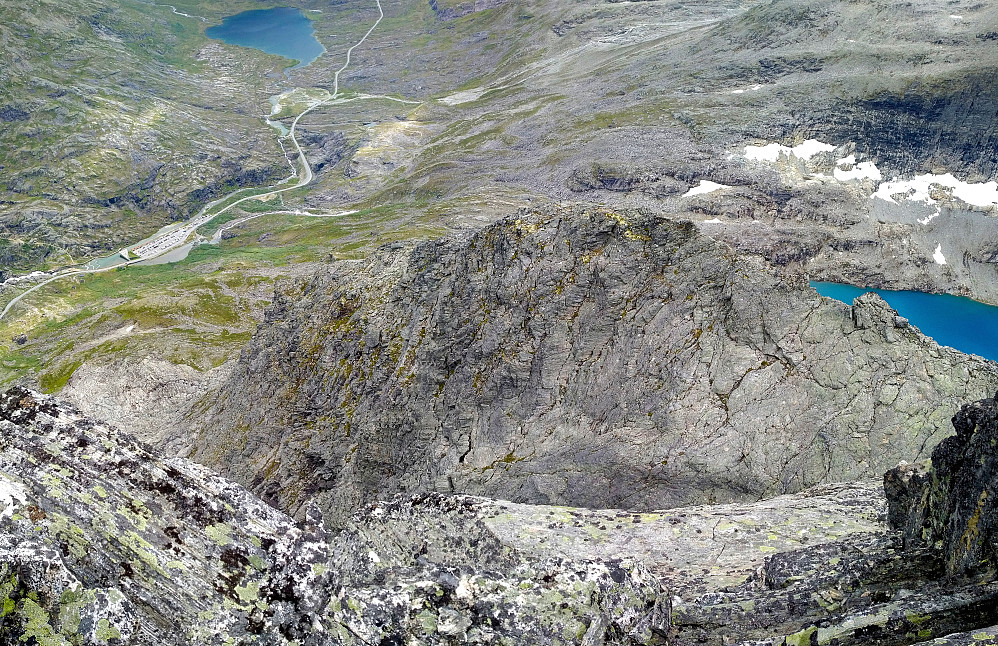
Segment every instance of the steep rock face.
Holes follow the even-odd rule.
[[[915,84],[902,92],[887,92],[847,107],[840,106],[840,112],[825,115],[835,136],[848,140],[872,143],[862,148],[886,166],[903,174],[916,174],[938,168],[956,169],[969,176],[984,180],[993,179],[998,175],[995,152],[998,147],[998,126],[995,121],[998,92],[993,83],[994,67],[940,82],[934,79]]]
[[[327,533],[316,510],[300,525],[239,487],[186,460],[157,458],[137,441],[37,393],[15,387],[0,397],[0,644],[310,644],[477,644],[572,643],[629,645],[661,643],[669,618],[668,596],[655,576],[633,559],[574,560],[548,557],[484,542],[479,547],[480,561],[426,557],[383,549],[377,527],[359,523],[335,538]],[[442,544],[450,538],[441,532],[421,534],[420,539]]]
[[[903,531],[906,544],[913,546],[925,545],[942,549],[948,574],[966,576],[988,574],[993,577],[998,568],[998,508],[996,504],[998,487],[998,399],[985,399],[963,407],[952,419],[956,434],[943,440],[932,452],[931,467],[927,470],[917,465],[902,465],[885,474],[885,486],[889,495],[891,524]]]
[[[939,347],[904,322],[877,297],[863,297],[851,308],[822,299],[800,278],[775,272],[760,260],[739,258],[726,246],[698,234],[693,225],[650,216],[573,207],[523,213],[467,237],[386,249],[365,262],[344,262],[281,291],[227,385],[199,406],[191,456],[242,482],[279,507],[296,512],[312,496],[334,517],[393,492],[438,490],[533,502],[599,507],[659,508],[693,503],[758,498],[831,481],[878,475],[901,459],[919,455],[943,434],[954,403],[998,388],[998,372],[992,364]]]

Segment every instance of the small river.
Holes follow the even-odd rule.
[[[224,18],[222,24],[208,28],[205,32],[207,36],[230,44],[253,48],[272,54],[278,55],[299,62],[292,69],[305,67],[325,52],[324,46],[315,38],[315,32],[312,22],[300,9],[287,7],[247,11]]]
[[[854,298],[868,292],[876,292],[896,311],[941,345],[948,346],[967,353],[998,361],[998,308],[967,298],[944,294],[933,294],[921,292],[861,288],[849,285],[835,283],[812,281],[810,285],[823,295],[850,304]]]

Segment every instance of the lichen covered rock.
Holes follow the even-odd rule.
[[[316,505],[308,506],[300,523],[261,502],[246,490],[182,458],[158,458],[141,443],[46,397],[17,387],[0,396],[0,645],[223,644],[332,645],[566,644],[637,646],[854,644],[980,643],[998,621],[998,583],[987,577],[947,578],[944,554],[933,545],[905,544],[904,535],[887,532],[884,494],[870,483],[835,484],[759,502],[643,512],[534,505],[440,493],[399,496],[361,508],[334,534],[327,528]],[[975,428],[991,423],[978,407],[957,417]]]
[[[668,627],[668,597],[658,579],[634,559],[578,560],[533,557],[509,550],[500,567],[441,559],[399,559],[378,551],[362,526],[335,538],[326,531],[318,511],[311,507],[301,525],[244,490],[186,459],[157,459],[144,445],[40,394],[15,387],[0,399],[0,643],[75,644],[348,644],[539,643],[648,644],[658,642]]]

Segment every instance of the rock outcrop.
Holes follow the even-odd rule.
[[[380,644],[518,644],[771,646],[891,644],[994,644],[998,633],[998,586],[991,571],[949,578],[942,549],[913,543],[885,526],[887,500],[877,483],[834,484],[754,503],[695,507],[645,513],[521,504],[476,497],[430,493],[373,503],[350,517],[336,534],[327,531],[315,506],[298,523],[237,486],[182,458],[160,459],[137,441],[50,398],[16,387],[0,397],[0,644]]]
[[[894,531],[883,534],[851,534],[834,541],[771,556],[748,581],[689,599],[674,599],[672,625],[677,644],[751,644],[755,646],[895,644],[998,644],[998,571],[995,566],[998,535],[994,503],[998,457],[998,399],[987,399],[963,407],[952,419],[956,434],[943,440],[932,452],[931,467],[903,463],[884,476],[889,522]]]
[[[371,538],[383,523],[367,527],[361,523],[333,538],[315,511],[300,525],[239,487],[186,460],[157,458],[138,442],[36,393],[15,387],[0,398],[0,644],[379,644],[524,643],[660,644],[668,629],[669,600],[657,578],[632,558],[593,560],[535,556],[492,542],[478,545],[479,561],[451,557],[437,549],[423,556]],[[438,531],[418,538],[443,545],[449,537]],[[460,500],[453,512],[456,522],[462,518]]]
[[[952,420],[957,434],[943,440],[932,452],[931,466],[903,464],[885,475],[885,486],[890,495],[890,520],[895,528],[903,531],[905,543],[912,547],[924,546],[938,549],[942,553],[947,574],[953,576],[994,578],[998,570],[998,508],[996,502],[998,485],[998,399],[987,399],[962,407]]]
[[[237,486],[182,458],[160,459],[137,441],[50,398],[17,387],[0,396],[0,638],[2,644],[400,644],[533,644],[731,646],[998,644],[998,584],[992,567],[993,510],[968,513],[960,502],[989,487],[986,448],[998,427],[994,400],[967,407],[956,417],[958,435],[940,446],[932,475],[913,478],[905,466],[887,476],[887,494],[874,482],[839,483],[759,502],[645,512],[530,505],[470,496],[439,494],[401,495],[363,507],[332,534],[313,505],[298,523]],[[888,530],[888,503],[893,517],[904,512],[947,529],[975,525],[980,547],[971,557],[965,541],[957,546],[963,560],[955,560],[947,542]],[[929,483],[913,506],[916,484]]]
[[[282,288],[224,388],[209,394],[192,414],[195,433],[191,457],[237,480],[282,509],[299,514],[306,499],[317,498],[331,521],[379,497],[429,491],[471,494],[535,503],[650,509],[692,504],[757,499],[829,482],[878,477],[900,460],[919,457],[944,436],[957,403],[998,390],[996,365],[938,346],[871,294],[850,307],[819,297],[798,274],[780,273],[758,258],[741,258],[725,245],[699,234],[691,223],[635,213],[573,207],[522,213],[469,236],[383,249],[367,261],[334,263],[328,271]]]

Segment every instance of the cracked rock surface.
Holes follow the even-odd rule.
[[[685,222],[636,213],[575,206],[523,212],[474,234],[410,246],[388,246],[366,261],[338,262],[313,277],[284,286],[226,384],[195,406],[191,457],[244,484],[278,507],[300,515],[305,500],[316,498],[332,523],[368,502],[400,492],[466,493],[529,503],[644,509],[759,499],[824,483],[877,477],[900,460],[922,457],[945,433],[958,401],[982,397],[998,388],[995,364],[940,347],[902,319],[875,295],[862,296],[851,308],[819,297],[801,276],[737,254]]]

